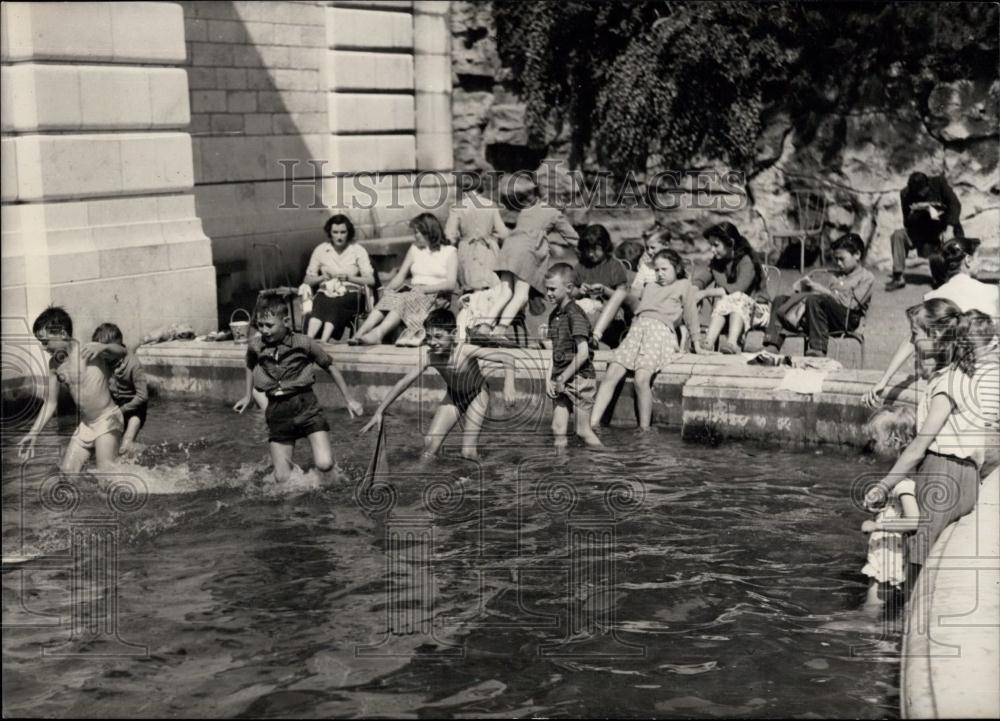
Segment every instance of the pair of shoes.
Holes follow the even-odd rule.
[[[726,338],[722,338],[719,342],[719,351],[724,354],[738,354],[742,352],[739,347],[732,343]]]
[[[891,292],[902,289],[906,287],[906,281],[901,277],[897,278],[894,278],[885,285],[885,289],[887,292]]]
[[[782,355],[766,350],[762,350],[755,356],[748,361],[748,365],[767,366],[771,367],[784,366],[792,366],[792,361],[790,357],[786,355]]]

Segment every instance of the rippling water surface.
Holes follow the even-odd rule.
[[[862,515],[851,505],[850,483],[871,468],[848,451],[789,451],[732,443],[715,448],[686,444],[669,432],[636,437],[629,429],[605,430],[606,452],[572,448],[566,460],[556,460],[542,440],[486,438],[483,465],[447,458],[429,472],[406,467],[420,449],[419,419],[393,416],[387,426],[389,473],[382,486],[355,493],[375,441],[339,411],[329,412],[341,477],[305,473],[282,487],[269,475],[262,414],[235,415],[222,405],[174,402],[153,406],[140,460],[117,478],[79,478],[69,489],[50,473],[57,449],[22,468],[10,452],[3,456],[3,554],[41,555],[3,577],[4,713],[43,716],[572,717],[884,717],[897,715],[897,637],[868,622],[858,611],[864,596]],[[85,544],[110,527],[117,543]],[[102,581],[117,578],[117,610]]]

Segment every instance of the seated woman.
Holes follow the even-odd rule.
[[[526,196],[528,205],[519,214],[514,229],[504,242],[495,268],[503,285],[500,293],[486,313],[476,331],[483,335],[505,336],[510,325],[527,304],[531,294],[540,299],[545,295],[544,279],[550,265],[575,254],[569,249],[556,246],[568,246],[578,240],[578,235],[562,212],[542,202],[537,185],[522,178],[517,179],[524,180],[521,194]]]
[[[578,304],[591,322],[594,340],[616,348],[626,329],[626,320],[620,310],[628,292],[628,279],[624,266],[613,254],[613,245],[609,234],[604,226],[595,224],[586,227],[581,234],[578,245],[580,260],[577,271],[580,283]]]
[[[710,241],[714,256],[707,267],[699,270],[692,279],[694,286],[700,290],[698,300],[717,297],[706,334],[704,348],[712,350],[723,329],[728,325],[728,337],[719,341],[719,351],[732,354],[740,352],[746,331],[765,328],[770,314],[770,302],[765,274],[753,248],[732,223],[722,222],[707,229],[703,236]]]
[[[349,344],[356,345],[378,344],[392,330],[402,322],[407,330],[398,345],[419,345],[424,335],[423,321],[439,301],[439,294],[449,295],[446,303],[450,304],[450,293],[457,288],[457,250],[446,243],[442,226],[435,216],[425,212],[412,220],[410,226],[415,235],[415,241],[410,247],[398,271],[385,287],[382,297]]]
[[[327,342],[331,337],[340,340],[346,328],[350,325],[364,312],[366,299],[364,287],[375,286],[375,275],[370,259],[364,247],[355,243],[355,227],[347,215],[337,214],[328,219],[324,225],[324,232],[329,240],[316,247],[311,256],[300,291],[304,301],[311,298],[312,308],[306,331],[307,335]]]

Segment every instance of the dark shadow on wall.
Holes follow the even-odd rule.
[[[301,182],[314,178],[314,166],[307,162],[312,156],[284,100],[283,92],[302,92],[278,80],[299,68],[268,66],[265,47],[283,47],[254,41],[245,23],[255,22],[257,39],[261,37],[259,27],[268,22],[266,15],[247,20],[240,13],[251,3],[181,1],[185,19],[189,89],[192,117],[191,134],[195,152],[195,195],[198,214],[211,241],[216,275],[219,329],[226,329],[236,309],[252,310],[259,290],[280,285],[299,285],[313,248],[323,240],[322,225],[329,213],[323,206],[320,187],[315,190],[319,203],[313,203],[312,189],[295,189],[295,207],[280,207],[287,190],[278,159],[296,161],[293,178]],[[237,207],[249,205],[260,218],[258,224],[237,212]],[[260,166],[247,169],[254,164],[233,159],[236,155],[260,159]],[[254,3],[258,7],[295,6],[291,3]],[[326,95],[318,80],[320,70],[317,66],[317,92]],[[235,138],[247,138],[246,143],[233,143]],[[317,22],[322,26],[324,17],[320,12]],[[318,61],[323,62],[321,47]]]

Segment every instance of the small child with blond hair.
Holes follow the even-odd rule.
[[[886,505],[871,519],[863,522],[861,531],[869,534],[868,555],[862,572],[871,578],[865,604],[866,609],[875,610],[882,607],[892,588],[901,588],[907,579],[907,564],[904,534],[916,530],[920,517],[914,481],[906,477],[896,485],[889,496]],[[880,458],[896,458],[916,436],[916,424],[914,412],[906,406],[887,406],[876,411],[869,419],[865,427],[870,449]]]

